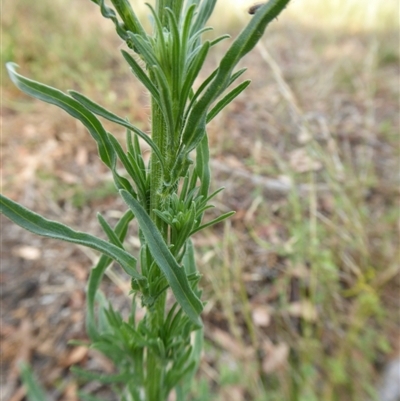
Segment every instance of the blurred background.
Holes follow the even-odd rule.
[[[240,64],[248,68],[244,78],[253,80],[249,88],[209,125],[214,188],[225,187],[207,218],[235,209],[235,217],[194,238],[207,306],[204,313],[206,345],[191,401],[338,401],[397,400],[400,350],[399,275],[399,2],[395,0],[295,0],[267,30],[259,45]],[[8,61],[19,63],[21,74],[63,90],[76,89],[121,116],[126,116],[144,130],[149,130],[149,97],[132,76],[118,49],[123,47],[110,21],[102,19],[98,7],[88,0],[3,0],[1,18],[2,122],[1,151],[2,192],[47,217],[101,236],[95,215],[100,210],[109,220],[118,217],[125,206],[117,199],[111,178],[97,157],[96,147],[84,128],[59,109],[27,97],[11,84],[3,65]],[[16,364],[22,360],[30,363],[51,400],[76,401],[78,388],[112,400],[106,389],[95,383],[84,383],[68,371],[71,364],[107,372],[113,369],[109,362],[86,347],[68,345],[69,339],[87,340],[84,327],[85,283],[97,256],[86,250],[28,234],[2,218],[1,281],[1,400],[25,400]],[[253,1],[220,0],[209,24],[214,27],[213,35],[229,32],[234,38],[251,17],[247,12]],[[103,289],[121,311],[128,307],[129,284],[117,266],[109,271]],[[206,78],[231,42],[226,40],[213,50],[201,76]],[[142,1],[131,2],[147,22],[147,10]],[[138,252],[138,239],[132,234],[128,241],[131,252]],[[113,134],[123,138],[125,133],[118,127],[105,124]],[[392,369],[394,381],[385,373]]]

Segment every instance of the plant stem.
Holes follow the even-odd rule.
[[[162,201],[163,183],[164,179],[161,165],[157,157],[153,154],[152,154],[150,166],[150,193],[149,212],[150,216],[157,226],[165,239],[167,239],[167,226],[154,212],[155,209],[160,210],[162,209]],[[165,121],[161,110],[157,103],[152,99],[152,139],[155,144],[160,150],[161,154],[167,158],[167,138]]]
[[[164,382],[166,370],[166,360],[164,356],[159,354],[157,347],[147,349],[146,401],[164,401],[165,395],[163,392],[165,388]],[[155,209],[162,210],[163,206],[162,197],[164,178],[162,168],[158,158],[153,154],[151,158],[150,167],[150,189],[149,214],[164,238],[167,242],[168,236],[168,228],[165,222],[158,217],[154,212]],[[159,105],[152,99],[152,139],[163,155],[167,156],[167,139],[165,121]],[[154,338],[159,338],[159,329],[163,326],[165,315],[166,292],[163,292],[157,299],[152,307],[148,309],[149,318],[148,327]],[[161,272],[157,266],[157,277],[161,276]],[[149,263],[153,263],[151,257]]]
[[[147,376],[146,380],[147,384],[147,396],[146,401],[165,401],[165,396],[164,391],[165,387],[166,359],[164,355],[159,354],[157,347],[147,349],[148,354],[147,361]],[[159,338],[159,329],[163,326],[165,308],[166,292],[164,292],[157,300],[151,311],[149,311],[149,327],[154,338]]]

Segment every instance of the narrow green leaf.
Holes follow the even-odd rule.
[[[146,176],[146,172],[144,168],[142,168],[140,164],[139,164],[141,160],[141,157],[134,157],[137,155],[134,155],[129,152],[127,154],[128,159],[133,170],[135,175],[135,181],[138,186],[139,189],[140,187],[141,200],[146,203],[147,191]]]
[[[223,57],[220,64],[220,72],[225,75],[228,71],[232,71],[232,69],[238,62],[242,58],[250,51],[251,51],[260,39],[269,23],[275,19],[287,5],[290,0],[270,0],[261,7],[254,16],[249,23],[239,35]]]
[[[96,265],[92,270],[89,277],[87,289],[87,307],[86,328],[90,338],[94,341],[98,338],[98,335],[96,327],[94,306],[96,294],[105,271],[111,263],[113,259],[105,255],[102,255]],[[116,225],[114,231],[121,242],[123,242],[127,233],[128,227],[134,216],[131,210],[129,208]]]
[[[182,11],[184,2],[186,2],[183,0],[175,0],[172,2],[172,9],[174,16],[175,17],[177,21],[179,21]]]
[[[241,93],[248,87],[251,82],[250,80],[246,80],[233,89],[222,98],[210,111],[207,115],[207,123],[208,123],[224,108],[231,102]]]
[[[58,106],[83,123],[97,143],[100,157],[101,159],[112,171],[115,183],[118,189],[125,189],[134,194],[134,191],[129,182],[118,174],[115,169],[116,161],[116,155],[112,146],[109,140],[109,136],[95,115],[94,115],[77,101],[58,90],[37,82],[24,77],[15,71],[16,64],[8,63],[7,68],[12,80],[19,89],[32,96],[41,100]]]
[[[45,395],[44,391],[41,387],[36,381],[30,366],[25,363],[21,363],[20,366],[22,380],[26,390],[28,401],[44,401],[48,398]]]
[[[153,84],[146,73],[143,70],[133,57],[127,52],[125,50],[121,50],[121,52],[123,56],[130,66],[132,70],[135,75],[144,86],[148,89],[150,93],[160,106],[160,95],[157,89]]]
[[[137,163],[143,172],[146,172],[146,167],[143,159],[142,152],[139,142],[138,138],[136,135],[133,140],[133,145],[134,151],[129,149],[129,152],[137,159]]]
[[[111,19],[115,26],[116,30],[118,34],[122,39],[126,41],[128,38],[127,32],[123,24],[118,21],[117,16],[114,10],[109,7],[105,5],[104,0],[90,0],[94,3],[100,6],[101,13],[103,17],[110,19]]]
[[[127,130],[126,140],[127,144],[128,151],[127,153],[128,157],[131,157],[135,159],[135,162],[140,170],[143,177],[143,181],[146,182],[146,178],[147,172],[145,164],[143,159],[142,152],[137,135],[136,135],[132,137],[131,131]]]
[[[224,40],[227,39],[229,39],[231,36],[229,34],[226,34],[222,35],[211,41],[210,47],[212,47]]]
[[[78,391],[78,395],[80,400],[83,401],[108,401],[103,398],[101,398]]]
[[[243,68],[239,70],[233,74],[232,75],[229,82],[228,86],[229,86],[238,78],[245,72],[247,71],[247,68]]]
[[[105,271],[112,261],[112,258],[102,255],[96,265],[92,270],[89,277],[87,291],[87,306],[86,325],[86,329],[89,336],[92,341],[98,340],[98,331],[96,327],[95,310],[94,310],[96,295],[99,286],[103,277]]]
[[[182,138],[182,142],[184,145],[186,154],[187,154],[196,148],[202,140],[206,134],[206,116],[204,113],[198,121],[197,120],[197,124],[194,128],[194,130],[190,135],[184,136]],[[186,128],[183,134],[187,133]]]
[[[188,188],[190,177],[190,170],[188,170],[184,178],[182,186],[180,191],[179,198],[182,202],[186,197],[186,196]]]
[[[140,204],[126,191],[122,190],[121,195],[127,204],[131,209],[135,215],[138,221],[151,253],[157,264],[164,274],[174,294],[177,301],[190,319],[198,327],[202,327],[202,323],[199,316],[203,307],[202,303],[199,298],[195,295],[188,282],[185,271],[182,267],[179,266],[154,223]]]
[[[150,10],[152,14],[154,21],[153,27],[156,33],[155,38],[153,50],[158,49],[154,53],[154,57],[162,62],[167,60],[168,49],[165,42],[163,24],[161,21],[162,18],[164,20],[165,9],[164,7],[162,13],[156,13],[153,7],[149,3],[145,3]],[[149,66],[153,66],[154,64]],[[157,63],[154,65],[158,65]]]
[[[114,231],[100,213],[97,213],[97,217],[99,222],[107,236],[110,242],[111,243],[119,248],[124,249],[123,245]]]
[[[181,25],[181,49],[182,58],[181,62],[185,62],[186,53],[187,55],[188,44],[190,40],[190,30],[196,8],[196,4],[190,4],[192,5],[187,4],[188,8],[186,12],[186,14]]]
[[[185,121],[189,113],[194,105],[201,94],[208,86],[212,81],[218,72],[218,68],[217,68],[207,77],[199,87],[194,94],[192,94],[190,103],[186,110],[185,115]]]
[[[142,174],[138,171],[136,166],[132,164],[130,159],[125,153],[121,145],[114,136],[113,137],[110,133],[109,138],[113,146],[115,151],[122,163],[130,177],[132,178],[136,185],[139,193],[140,193],[143,199],[146,194],[146,186]]]
[[[125,251],[110,243],[86,233],[76,231],[60,223],[46,219],[21,205],[0,194],[0,212],[15,223],[25,229],[36,234],[85,246],[99,251],[117,261],[121,265],[128,275],[139,280],[143,280],[143,276],[138,273],[136,269],[136,259]]]
[[[193,60],[191,64],[186,67],[188,71],[185,71],[185,79],[182,88],[180,96],[181,96],[181,100],[180,104],[179,109],[183,113],[188,96],[191,89],[195,80],[199,73],[203,65],[209,50],[210,46],[210,42],[206,41],[202,46]]]
[[[173,250],[176,256],[184,245],[186,241],[189,237],[192,230],[195,224],[195,220],[196,212],[195,207],[192,207],[189,212],[185,217],[186,217],[185,221],[183,225],[179,230],[179,235],[176,236],[177,238],[172,239],[174,246]]]
[[[194,333],[194,339],[192,342],[192,346],[191,353],[188,359],[188,364],[190,365],[189,361],[192,361],[192,370],[187,372],[186,379],[179,383],[176,390],[178,398],[177,401],[186,401],[186,395],[189,394],[191,387],[192,389],[193,380],[198,369],[201,359],[201,355],[203,351],[204,337],[204,329],[200,329]]]
[[[171,76],[172,80],[172,95],[175,95],[174,98],[181,96],[179,93],[179,90],[181,86],[182,74],[181,54],[181,47],[178,23],[174,13],[171,9],[167,8],[166,11],[168,18],[171,35],[172,48],[169,54],[169,61],[172,68],[172,72]]]
[[[120,374],[104,374],[97,372],[90,372],[86,370],[80,368],[76,366],[71,367],[71,371],[76,375],[83,379],[90,381],[97,381],[104,384],[119,383],[127,383],[130,379],[132,375],[128,372],[124,372]]]
[[[140,34],[142,36],[146,36],[146,33],[133,10],[128,0],[111,0],[116,10],[120,16],[124,23],[126,28],[130,31],[136,34]]]
[[[75,91],[69,91],[70,95],[89,110],[98,115],[106,119],[115,123],[123,126],[129,129],[135,133],[143,139],[152,149],[158,158],[162,166],[164,166],[163,158],[158,148],[148,135],[139,129],[123,119],[106,109],[94,102],[85,96]]]
[[[173,139],[175,130],[172,106],[172,96],[170,86],[162,70],[156,66],[152,66],[151,70],[156,79],[160,93],[161,103],[161,108],[169,133],[168,137],[171,141]],[[173,143],[170,144],[173,150]]]
[[[88,130],[97,143],[101,159],[109,168],[113,168],[115,161],[115,154],[111,145],[109,142],[107,134],[100,122],[92,113],[75,100],[58,90],[24,77],[16,72],[14,68],[19,67],[14,63],[7,63],[6,66],[11,79],[18,88],[29,95],[48,103],[56,105],[63,109],[68,113],[82,122]]]
[[[190,61],[193,56],[193,53],[195,53],[197,48],[201,47],[201,37],[204,33],[212,31],[214,29],[211,27],[205,27],[198,31],[190,38],[189,42],[188,47],[191,51],[188,52],[188,58]]]
[[[230,211],[232,212],[228,212],[209,222],[193,230],[190,234],[191,235],[207,227],[209,227],[218,223],[228,218],[236,213],[235,211]]]
[[[219,193],[225,189],[225,187],[221,187],[216,190],[204,200],[204,202],[205,204],[211,200],[213,198]]]
[[[186,250],[183,259],[183,264],[185,268],[187,275],[193,274],[197,274],[197,271],[195,259],[194,248],[192,240],[189,238],[186,242]]]
[[[209,163],[210,156],[209,153],[209,147],[207,135],[204,135],[202,140],[196,149],[196,172],[200,180],[201,184],[199,191],[199,195],[205,199],[208,197],[208,193],[210,185],[211,175]]]
[[[142,37],[142,36],[128,32],[128,35],[130,39],[135,46],[138,52],[148,67],[155,65],[159,66],[159,63],[154,53],[154,51],[149,41]]]
[[[264,32],[267,26],[286,6],[290,0],[271,0],[260,8],[248,24],[231,45],[227,52],[222,59],[219,66],[217,74],[203,95],[193,107],[187,119],[182,137],[183,143],[188,144],[196,143],[196,127],[198,127],[208,109],[214,100],[227,88],[233,69],[237,64],[256,44]]]
[[[213,11],[216,4],[217,0],[205,0],[201,2],[195,21],[192,26],[192,29],[191,36],[204,27],[211,15]]]

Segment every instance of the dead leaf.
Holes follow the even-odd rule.
[[[14,247],[12,250],[13,255],[14,255],[26,260],[38,260],[41,256],[41,251],[39,248],[31,246],[17,246],[19,247]]]
[[[318,314],[317,310],[313,304],[308,300],[302,300],[304,301],[294,302],[289,305],[288,310],[289,314],[294,317],[298,317],[302,318],[307,321],[312,322],[316,321]]]
[[[309,278],[310,276],[310,269],[309,269],[303,264],[298,264],[290,268],[288,273],[293,277],[303,279]]]
[[[58,171],[54,174],[64,182],[68,184],[75,184],[79,183],[80,179],[80,177],[65,171],[58,170]]]
[[[88,356],[91,360],[91,362],[98,366],[100,370],[102,370],[107,373],[113,373],[114,371],[114,364],[104,355],[101,352],[94,349],[88,349]]]
[[[210,335],[215,342],[220,346],[237,358],[246,358],[250,356],[254,351],[251,347],[244,347],[242,344],[235,340],[235,338],[225,331],[218,328],[212,328]]]
[[[76,364],[80,362],[87,356],[88,352],[88,348],[83,346],[77,346],[72,349],[72,351],[67,354],[65,358],[60,362],[61,366],[66,367]]]
[[[26,391],[25,386],[20,386],[18,389],[12,396],[9,400],[10,401],[22,401],[24,398],[26,394]]]
[[[301,173],[312,171],[319,171],[322,167],[322,163],[312,158],[307,152],[306,148],[298,148],[289,153],[289,162],[294,171]]]
[[[298,135],[298,141],[302,144],[304,144],[308,142],[312,139],[312,135],[305,125],[303,125],[300,127],[300,131]]]
[[[253,201],[251,205],[247,211],[246,212],[244,219],[246,223],[251,223],[254,219],[254,217],[258,208],[264,201],[263,197],[259,196],[257,196]]]
[[[82,310],[84,309],[85,301],[85,294],[83,290],[79,289],[74,289],[70,295],[69,306],[74,310]]]
[[[237,157],[233,156],[229,156],[224,159],[224,163],[228,166],[233,169],[242,168],[244,167],[243,163]]]
[[[168,401],[176,401],[176,393],[174,389],[169,395],[168,397]]]
[[[239,385],[232,385],[222,388],[221,395],[223,400],[230,401],[243,401],[245,396],[245,392],[244,388]]]
[[[270,307],[263,305],[258,305],[252,308],[252,319],[255,325],[261,327],[268,327],[271,321]]]
[[[88,153],[87,149],[83,146],[79,146],[77,152],[75,159],[76,164],[81,167],[84,166],[86,166],[88,163]]]
[[[71,382],[69,383],[68,383],[64,391],[63,395],[64,395],[61,401],[79,401],[78,397],[77,396],[77,392],[78,388],[76,383],[75,382]]]
[[[268,374],[284,368],[287,364],[289,353],[289,348],[288,344],[282,342],[275,345],[268,339],[264,342],[263,347],[265,354],[262,364],[262,368],[264,372]]]
[[[83,266],[82,264],[72,261],[73,262],[69,263],[68,268],[74,275],[77,280],[85,283],[88,276],[88,269]]]

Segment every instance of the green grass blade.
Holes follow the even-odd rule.
[[[183,268],[179,266],[155,225],[143,208],[127,191],[121,190],[120,194],[136,216],[151,253],[157,264],[164,274],[178,302],[186,314],[197,327],[202,327],[202,323],[199,316],[203,308],[202,301],[195,295],[188,282],[187,277]]]
[[[26,390],[27,397],[28,401],[44,401],[48,398],[45,395],[44,390],[39,385],[36,381],[32,371],[30,367],[27,364],[23,363],[20,365],[21,371],[21,377]]]
[[[56,89],[24,77],[16,72],[14,68],[19,67],[14,63],[7,63],[6,66],[11,79],[18,88],[29,95],[45,102],[56,105],[83,123],[97,143],[100,157],[103,162],[110,168],[114,168],[116,157],[115,153],[108,139],[108,135],[97,118],[88,110],[75,100]]]
[[[144,278],[136,271],[136,259],[128,253],[120,248],[101,239],[93,236],[89,234],[76,231],[60,223],[46,219],[21,205],[0,194],[0,212],[15,223],[25,229],[33,233],[43,236],[61,240],[85,246],[99,251],[117,261],[121,265],[128,275],[141,281]]]

